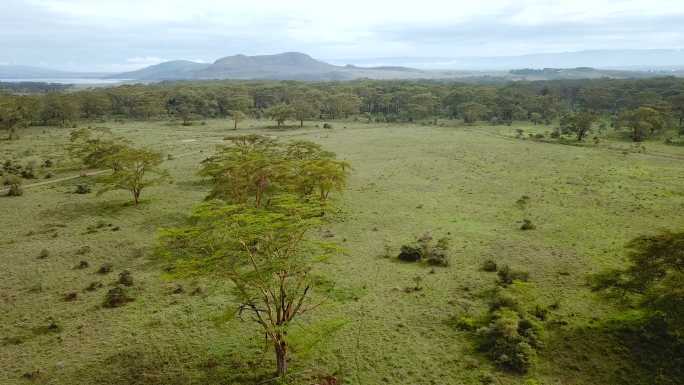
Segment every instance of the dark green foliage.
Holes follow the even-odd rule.
[[[438,266],[448,266],[449,262],[449,258],[448,254],[449,248],[449,242],[447,238],[441,238],[435,244],[432,237],[428,232],[422,236],[412,245],[403,245],[397,258],[403,261],[412,262],[423,261],[429,265]]]
[[[520,228],[522,230],[532,230],[536,229],[536,227],[532,222],[531,220],[527,219],[523,219],[523,222]]]
[[[47,259],[50,255],[50,254],[49,250],[45,249],[42,249],[38,256],[38,259]]]
[[[104,264],[100,266],[100,267],[97,271],[98,274],[106,274],[110,273],[113,269],[113,265],[110,263],[104,263]]]
[[[420,247],[411,245],[402,245],[398,257],[401,260],[407,262],[415,262],[419,261],[422,257],[422,253]]]
[[[113,308],[122,306],[129,302],[133,301],[133,298],[131,298],[125,288],[119,286],[115,286],[106,293],[103,303],[103,307],[108,308]]]
[[[124,286],[132,286],[133,284],[133,278],[129,270],[123,270],[119,275],[119,277],[117,283]]]
[[[23,196],[22,179],[14,175],[8,175],[3,178],[3,185],[10,187],[7,192],[7,196],[14,197]]]
[[[490,259],[489,259],[482,263],[482,270],[486,272],[496,272],[497,270],[497,263],[494,261]]]
[[[477,348],[486,354],[496,365],[502,369],[520,373],[526,373],[535,361],[537,348],[541,347],[539,336],[540,328],[536,323],[526,318],[514,298],[499,291],[495,291],[491,300],[489,313],[485,318],[485,326],[477,330]]]
[[[91,192],[91,188],[89,185],[85,184],[79,184],[76,186],[75,193],[78,194],[88,194]]]
[[[332,124],[326,123],[324,123],[323,126],[324,129],[331,129],[333,128]]]
[[[515,270],[511,269],[509,265],[504,265],[498,268],[497,274],[498,278],[498,283],[503,286],[511,285],[514,281],[520,281],[525,282],[529,280],[529,273],[525,271]]]
[[[684,336],[684,291],[682,291],[682,282],[684,282],[684,233],[665,232],[655,235],[637,237],[627,244],[630,266],[622,269],[607,270],[591,277],[592,289],[614,294],[643,312],[644,317],[657,319],[661,319],[667,330],[680,338]]]

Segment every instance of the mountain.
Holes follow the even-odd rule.
[[[227,78],[236,79],[252,79],[256,78],[279,79],[292,79],[322,75],[337,71],[339,67],[320,61],[316,60],[306,54],[294,52],[287,52],[282,54],[252,56],[238,55],[221,58],[207,68],[196,73],[196,78],[207,79]]]
[[[306,54],[295,52],[288,52],[280,54],[251,56],[241,55],[228,56],[217,60],[211,64],[204,64],[185,61],[166,62],[139,70],[116,75],[111,78],[147,81],[174,80],[244,79],[297,80],[326,81],[351,80],[361,78],[384,79],[423,79],[454,78],[456,73],[448,73],[444,71],[428,71],[398,66],[372,67],[359,67],[351,65],[339,66],[317,60]]]
[[[209,64],[200,63],[184,60],[178,60],[165,62],[138,70],[119,74],[108,77],[114,79],[154,80],[173,80],[193,78],[195,72],[201,71],[209,67]]]

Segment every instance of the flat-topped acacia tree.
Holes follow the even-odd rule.
[[[69,151],[71,155],[81,160],[86,167],[110,169],[111,173],[98,177],[96,181],[104,186],[96,193],[99,195],[112,190],[125,190],[131,193],[135,205],[139,204],[142,191],[148,187],[159,184],[170,179],[167,171],[160,167],[163,161],[162,154],[147,148],[134,148],[124,140],[107,137],[106,133],[96,133],[90,129],[72,130]]]
[[[267,207],[271,198],[283,193],[296,193],[304,201],[317,201],[323,206],[332,191],[342,191],[346,185],[351,167],[347,162],[335,159],[335,154],[324,150],[316,143],[301,140],[282,144],[272,139],[257,135],[246,135],[226,138],[232,143],[220,149],[218,153],[204,161],[199,175],[211,178],[212,188],[208,199],[219,199],[233,203],[243,203],[252,202],[255,207]]]
[[[99,195],[112,190],[125,190],[130,192],[133,198],[135,206],[139,204],[142,191],[148,187],[160,184],[169,179],[167,171],[159,167],[163,161],[162,154],[149,149],[126,147],[104,159],[112,170],[111,174],[103,175],[96,180],[104,186],[96,193]]]
[[[209,276],[233,283],[232,297],[238,303],[236,311],[240,315],[246,315],[261,327],[274,349],[278,376],[283,376],[287,373],[290,345],[288,330],[294,320],[299,316],[318,307],[322,302],[314,303],[311,295],[314,281],[311,275],[314,265],[325,260],[333,245],[312,242],[306,234],[319,224],[316,205],[303,203],[295,196],[278,196],[268,209],[255,207],[247,204],[228,204],[216,200],[201,205],[196,209],[189,226],[161,230],[161,254],[175,265],[173,274],[180,277],[197,276]]]

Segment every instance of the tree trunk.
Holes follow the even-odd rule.
[[[237,130],[238,121],[236,120],[234,120],[234,130]]]
[[[303,128],[303,120],[300,120],[300,128]]]
[[[277,366],[277,373],[278,377],[282,377],[286,375],[288,367],[287,356],[287,346],[284,341],[280,343],[276,342],[275,347]]]

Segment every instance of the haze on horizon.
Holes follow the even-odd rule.
[[[4,0],[0,21],[0,34],[3,38],[0,53],[0,64],[29,65],[74,71],[123,72],[169,60],[184,59],[207,63],[223,56],[241,53],[250,55],[298,51],[335,64],[401,64],[427,67],[438,66],[444,58],[479,56],[502,56],[604,49],[681,49],[684,45],[684,4],[681,0],[491,0],[484,3],[459,0],[427,0],[401,4],[389,0],[332,2],[311,0],[293,1],[266,0],[253,2],[193,0]]]

